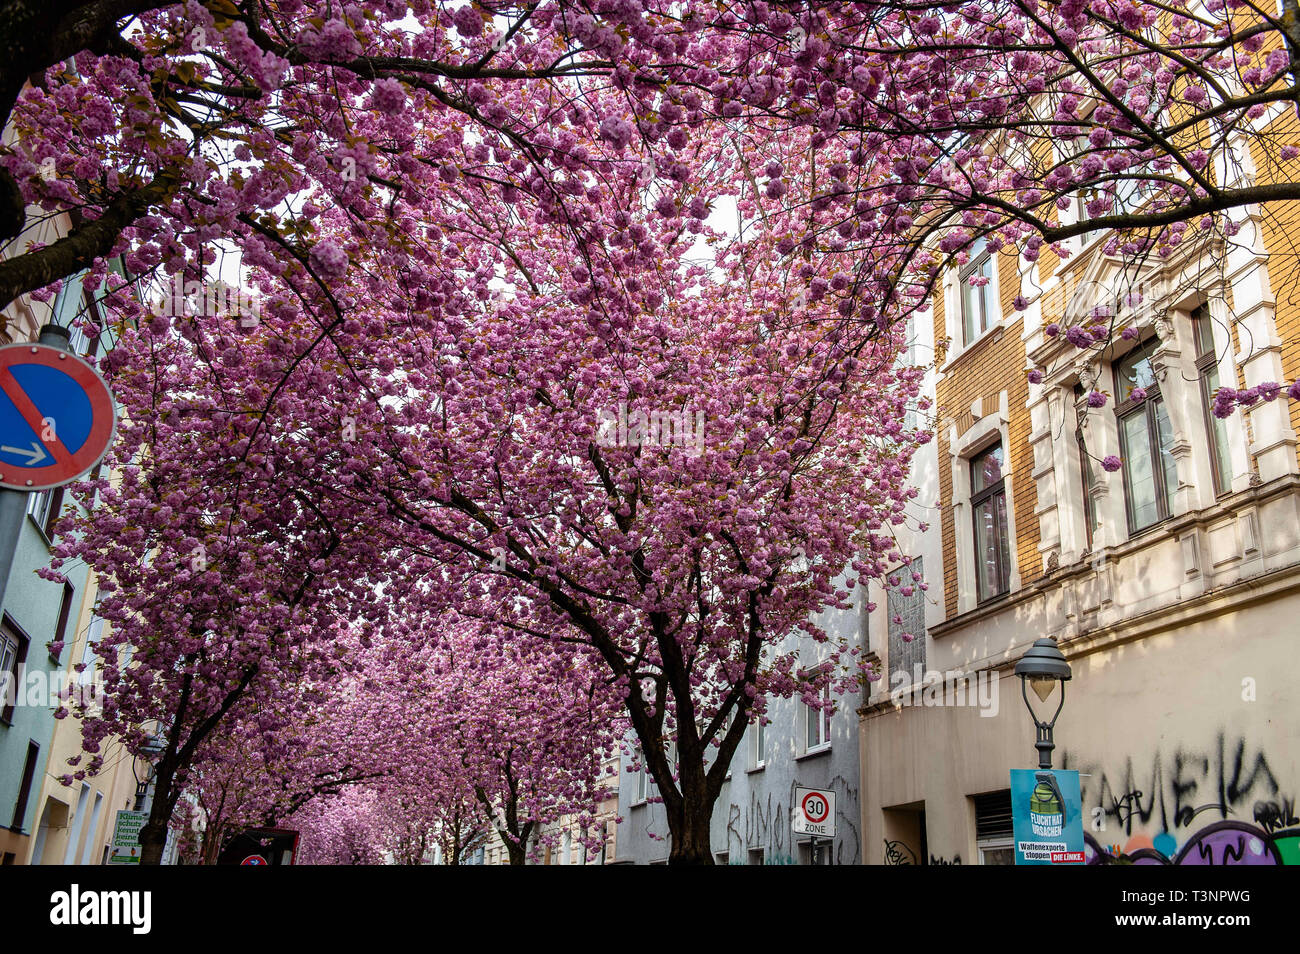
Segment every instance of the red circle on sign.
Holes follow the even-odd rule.
[[[0,388],[35,434],[42,434],[41,415],[14,378],[10,369],[23,365],[37,365],[54,369],[67,376],[84,394],[90,405],[92,417],[89,433],[81,447],[71,453],[57,438],[45,442],[44,450],[56,459],[53,463],[40,467],[26,467],[0,460],[0,486],[23,491],[36,491],[64,485],[88,473],[102,458],[113,442],[116,426],[116,414],[112,395],[106,383],[90,365],[73,354],[50,346],[35,344],[15,344],[0,347]]]
[[[259,855],[253,855],[245,858],[241,863],[241,865],[267,865],[267,862],[265,858]]]
[[[801,808],[806,818],[812,823],[816,824],[820,823],[826,819],[829,813],[829,802],[821,793],[815,792],[810,792],[804,796],[801,804]],[[809,810],[808,804],[811,799],[819,799],[821,803],[822,809],[821,814],[815,817]]]

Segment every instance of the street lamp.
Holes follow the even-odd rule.
[[[150,786],[153,781],[156,770],[154,762],[165,748],[165,741],[162,736],[154,734],[148,737],[141,748],[141,752],[132,759],[132,768],[133,774],[137,781],[135,811],[141,811]],[[144,768],[137,770],[136,766],[142,763]],[[140,778],[143,772],[144,778]]]
[[[1036,727],[1036,739],[1035,746],[1039,754],[1039,769],[1051,769],[1051,754],[1054,748],[1053,729],[1064,703],[1064,683],[1071,678],[1071,670],[1064,656],[1057,647],[1055,640],[1046,637],[1038,639],[1016,664],[1014,671],[1022,680],[1022,695]],[[1031,687],[1042,703],[1046,703],[1058,681],[1061,685],[1059,702],[1050,722],[1045,722],[1040,719],[1029,699],[1027,689]]]

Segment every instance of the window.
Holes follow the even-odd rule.
[[[48,540],[54,540],[53,527],[61,513],[64,497],[64,488],[60,487],[29,495],[28,506],[28,513]]]
[[[807,866],[826,866],[832,864],[832,845],[830,839],[822,839],[815,843],[811,840],[800,843],[798,847],[799,855],[799,864]]]
[[[1192,319],[1197,355],[1196,361],[1211,458],[1211,467],[1216,497],[1231,491],[1231,465],[1228,450],[1229,446],[1225,422],[1213,415],[1214,393],[1219,387],[1219,372],[1214,339],[1213,322],[1206,307],[1202,306],[1193,312]]]
[[[1096,484],[1096,476],[1091,455],[1088,450],[1083,430],[1084,416],[1086,412],[1085,393],[1082,385],[1076,384],[1074,389],[1076,405],[1079,409],[1077,413],[1076,444],[1079,456],[1082,481],[1082,495],[1085,524],[1086,545],[1089,552],[1093,549],[1097,531],[1100,525],[1095,500],[1091,491]]]
[[[36,742],[29,741],[27,752],[10,830],[17,831],[24,830],[25,815],[35,774],[40,748]]]
[[[971,462],[971,504],[973,513],[976,562],[977,599],[982,602],[1001,595],[1009,589],[1010,564],[1008,523],[1004,476],[1004,456],[1002,446],[998,443],[973,458]]]
[[[1169,449],[1173,440],[1172,429],[1159,388],[1146,344],[1123,358],[1115,366],[1116,390],[1116,407],[1129,533],[1135,533],[1169,517],[1172,511],[1173,493],[1177,485],[1176,465]]]
[[[102,637],[105,620],[97,615],[93,615],[88,627],[87,638],[84,645],[81,660],[83,668],[77,676],[77,683],[82,686],[87,686],[92,683],[99,664],[99,658],[96,649],[98,643]]]
[[[805,751],[811,753],[829,747],[831,739],[831,698],[829,681],[822,691],[823,708],[813,708],[805,703],[801,703],[804,713],[805,735]]]
[[[1104,216],[1129,214],[1137,211],[1157,193],[1160,184],[1152,177],[1158,172],[1150,163],[1141,163],[1124,170],[1113,172],[1101,169],[1085,178],[1085,184],[1075,198],[1076,221],[1083,222]],[[1085,157],[1102,155],[1105,151],[1093,145],[1088,135],[1080,135],[1073,139],[1071,153],[1067,158],[1078,168]],[[1092,230],[1077,236],[1081,247],[1086,247],[1103,233],[1098,230]],[[1095,214],[1089,209],[1089,205],[1100,200],[1109,200],[1109,208],[1098,208]],[[1146,84],[1150,89],[1151,79],[1146,79]]]
[[[55,627],[54,640],[60,642],[64,641],[66,632],[72,609],[76,589],[69,583],[64,581],[59,614]]]
[[[1014,865],[1014,860],[1012,807],[1009,788],[999,791],[973,796],[976,821],[976,840],[979,863],[985,865]]]
[[[766,751],[765,728],[763,721],[764,717],[760,716],[757,721],[750,726],[751,749],[751,770],[756,770],[764,768],[766,761]]]
[[[907,681],[899,680],[902,686],[917,681],[912,678],[917,665],[924,671],[925,663],[925,611],[924,594],[912,575],[923,576],[923,559],[917,558],[909,565],[903,565],[887,575],[887,580],[898,579],[897,585],[890,585],[887,591],[887,604],[889,617],[888,634],[888,657],[889,685],[891,689],[896,687],[895,674],[900,672],[907,676]],[[904,635],[914,637],[904,640]]]
[[[12,623],[6,615],[0,630],[0,681],[4,681],[3,692],[0,696],[0,722],[11,724],[20,686],[20,678],[26,659],[29,640]]]
[[[982,237],[972,246],[969,262],[959,270],[959,289],[965,344],[969,345],[992,326],[995,313],[994,309],[993,260]],[[972,278],[978,283],[972,285]]]
[[[633,804],[643,803],[647,800],[650,788],[649,774],[643,751],[638,748],[637,755],[640,766],[635,779],[633,793]]]
[[[765,848],[749,848],[747,854],[748,865],[763,865],[765,862]]]
[[[74,354],[85,357],[93,355],[96,342],[88,337],[79,326],[88,312],[98,319],[99,311],[96,296],[83,286],[87,272],[83,270],[75,276],[66,279],[52,306],[52,323],[67,329],[70,334],[69,346]]]

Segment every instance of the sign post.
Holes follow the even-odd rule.
[[[62,486],[83,476],[96,466],[113,443],[117,418],[112,393],[97,371],[70,351],[68,329],[48,324],[42,327],[37,343],[20,343],[0,347],[0,609],[2,605],[30,493]]]
[[[810,852],[812,863],[816,863],[819,838],[825,838],[833,844],[835,833],[835,794],[833,790],[821,790],[795,787],[795,803],[792,820],[792,830],[797,834],[810,834]]]
[[[1012,769],[1010,779],[1016,865],[1084,864],[1084,834],[1079,772],[1071,770],[1044,770]]]

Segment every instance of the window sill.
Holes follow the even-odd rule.
[[[796,756],[796,761],[801,761],[815,758],[826,754],[830,752],[832,747],[830,743],[826,743],[815,748],[807,750],[804,754]]]
[[[1154,522],[1139,529],[1128,529],[1127,538],[1118,545],[1133,541],[1137,541],[1148,535],[1165,528],[1180,515],[1171,514],[1160,518]],[[1216,504],[1219,502],[1216,497]]]
[[[1010,588],[993,595],[977,600],[974,608],[979,609],[993,605],[1009,596],[1011,592]]]
[[[1004,320],[1000,320],[993,324],[965,346],[949,355],[942,365],[938,369],[939,374],[945,374],[956,364],[968,355],[980,349],[987,343],[999,340],[1003,332],[1008,328],[1010,323]]]
[[[44,542],[47,548],[53,548],[53,543],[52,538],[48,536],[44,528],[31,513],[26,515],[29,522],[34,526]]]
[[[751,775],[765,771],[766,763],[763,763],[746,770],[746,775]]]

